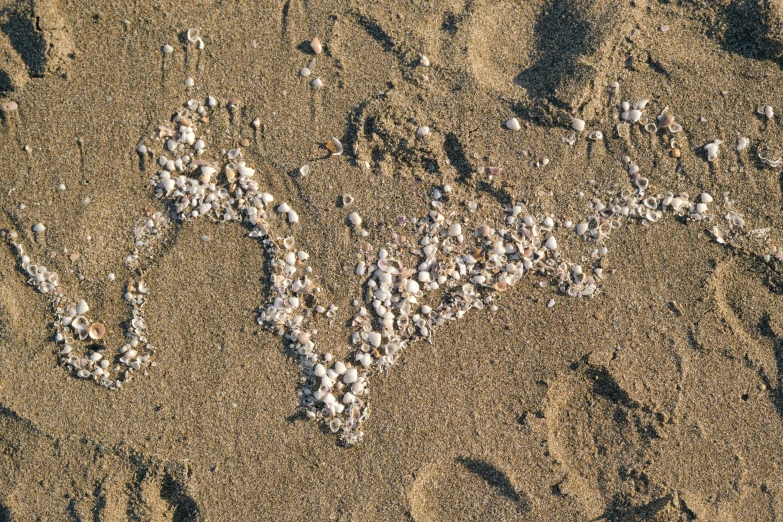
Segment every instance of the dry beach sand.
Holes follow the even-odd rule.
[[[270,285],[263,244],[248,237],[249,226],[204,220],[173,221],[143,275],[151,290],[144,311],[155,362],[115,391],[75,376],[59,362],[51,301],[29,284],[12,244],[0,244],[0,521],[503,520],[772,521],[783,515],[783,254],[783,193],[780,169],[760,159],[783,155],[783,119],[762,114],[766,104],[783,116],[783,7],[775,0],[581,0],[381,2],[20,1],[3,1],[0,12],[0,101],[17,103],[0,114],[0,225],[27,253],[59,275],[62,289],[89,302],[91,318],[105,323],[108,352],[123,344],[129,308],[122,294],[136,275],[122,262],[133,249],[138,217],[173,210],[150,186],[162,144],[148,138],[190,99],[217,99],[206,125],[214,152],[240,147],[259,185],[298,211],[299,224],[280,224],[307,253],[320,292],[306,304],[339,307],[333,318],[316,317],[319,348],[347,358],[356,298],[372,312],[354,269],[363,240],[381,248],[394,233],[415,235],[403,219],[432,211],[432,190],[449,184],[448,204],[456,216],[501,229],[509,207],[523,201],[532,216],[555,216],[559,252],[605,274],[594,297],[568,297],[550,276],[529,272],[494,303],[435,330],[430,342],[412,342],[389,371],[372,376],[370,410],[360,443],[347,447],[324,423],[308,420],[299,398],[301,369],[280,337],[257,322]],[[579,223],[592,205],[633,187],[625,154],[649,181],[649,195],[709,192],[714,199],[708,220],[664,212],[659,220],[631,219],[603,240],[581,238],[563,222]],[[676,134],[622,121],[620,102],[645,99],[648,122],[667,108],[684,130]],[[351,210],[362,216],[366,239],[345,220]],[[324,145],[334,136],[343,143],[345,153],[333,157]],[[704,144],[722,140],[717,159],[708,162]],[[187,29],[199,27],[204,49],[188,43]],[[140,155],[134,148],[145,135],[151,152]],[[585,132],[572,131],[571,118],[586,120]],[[309,43],[317,35],[324,51],[316,57]],[[727,226],[728,208],[745,223]],[[350,210],[341,205],[344,192],[356,198]],[[505,128],[510,117],[521,122],[519,132]],[[735,152],[739,137],[748,137],[750,146]],[[609,253],[597,260],[590,252],[605,246]],[[298,72],[315,59],[311,77]],[[718,242],[712,227],[730,231]],[[598,129],[605,139],[586,139]]]

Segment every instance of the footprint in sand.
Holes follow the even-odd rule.
[[[159,462],[126,448],[108,448],[98,443],[75,437],[65,439],[52,437],[42,432],[31,423],[0,404],[0,522],[19,522],[31,520],[92,521],[185,522],[201,520],[199,506],[188,492],[187,483],[188,469],[175,462]]]
[[[22,89],[31,77],[42,77],[47,74],[66,74],[69,60],[74,59],[75,45],[70,29],[61,14],[58,0],[37,0],[33,2],[16,1],[6,5],[0,10],[0,95]]]
[[[503,467],[483,459],[468,457],[458,457],[426,465],[417,474],[416,479],[408,491],[411,517],[417,522],[428,522],[462,520],[479,521],[523,520],[528,509],[528,501],[526,495],[516,487],[508,474],[503,471]]]

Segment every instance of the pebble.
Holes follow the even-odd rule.
[[[13,101],[8,101],[4,102],[0,102],[0,112],[7,113],[16,111],[18,109],[18,105],[17,102]]]

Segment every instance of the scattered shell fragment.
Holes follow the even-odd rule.
[[[310,45],[311,48],[315,54],[319,54],[323,52],[323,47],[318,37],[315,37],[311,40]]]
[[[721,140],[717,139],[712,142],[704,146],[704,150],[705,150],[707,154],[707,158],[709,162],[713,162],[717,157],[719,153],[719,145],[723,143]]]
[[[334,136],[330,141],[326,143],[326,148],[334,155],[341,155],[344,149],[340,141]]]
[[[588,139],[596,141],[602,140],[604,139],[604,135],[602,131],[596,130],[597,131],[593,131],[588,135]]]
[[[422,126],[417,129],[417,130],[416,134],[421,137],[425,137],[429,135],[430,133],[430,128],[427,126]]]
[[[308,175],[310,170],[310,169],[309,165],[306,164],[301,167],[300,166],[299,172],[300,176],[304,177]]]
[[[506,127],[511,130],[514,131],[519,131],[521,128],[519,121],[515,118],[511,118],[505,122]]]

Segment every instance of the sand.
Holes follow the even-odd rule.
[[[299,369],[278,338],[255,322],[265,295],[264,251],[243,226],[196,221],[176,225],[144,275],[152,290],[146,312],[157,366],[114,392],[74,377],[59,364],[48,300],[27,285],[11,246],[0,246],[0,520],[201,521],[298,520],[549,520],[768,521],[783,518],[783,351],[783,264],[773,256],[783,230],[781,174],[758,161],[757,151],[781,152],[781,122],[756,113],[760,103],[783,115],[780,6],[776,2],[567,0],[508,2],[438,0],[419,5],[399,2],[45,2],[4,2],[0,17],[0,99],[17,101],[19,109],[0,116],[0,228],[16,231],[30,253],[59,273],[63,287],[84,297],[108,330],[106,345],[123,344],[124,286],[132,277],[122,260],[132,249],[136,218],[164,208],[147,183],[157,167],[133,149],[190,97],[242,100],[238,111],[217,113],[210,128],[230,148],[249,137],[243,156],[255,165],[259,181],[300,213],[296,237],[320,278],[319,302],[341,307],[335,321],[319,323],[321,344],[347,351],[353,299],[362,297],[362,280],[352,275],[360,240],[346,224],[341,194],[350,192],[376,246],[389,239],[383,223],[427,212],[433,187],[451,184],[456,209],[476,201],[479,216],[500,227],[504,207],[523,200],[532,211],[576,220],[592,197],[604,198],[630,184],[623,155],[632,157],[654,188],[731,198],[750,229],[771,228],[762,239],[716,243],[708,224],[669,217],[652,226],[625,225],[607,240],[606,279],[594,298],[568,298],[544,277],[529,276],[500,298],[498,311],[474,311],[409,348],[388,374],[373,377],[371,412],[362,443],[346,448],[324,427],[303,417],[298,401]],[[649,118],[667,107],[685,129],[676,136],[682,156],[673,159],[667,132],[647,133],[638,125],[622,136],[616,129],[617,103],[649,97]],[[566,143],[573,115],[605,134],[604,141]],[[325,45],[310,79],[297,74],[314,57],[307,42],[317,34]],[[205,49],[185,51],[184,31],[200,27]],[[723,139],[719,159],[708,163],[702,145]],[[563,252],[581,252],[583,240],[560,234]],[[323,145],[336,135],[347,153],[332,158]],[[732,150],[740,135],[752,140],[745,152]],[[413,138],[420,124],[433,130],[425,141]],[[518,133],[502,126],[512,116],[523,125]],[[316,91],[307,83],[317,75],[325,85]],[[307,178],[296,175],[303,163],[311,166]],[[485,166],[504,169],[489,180]],[[43,235],[30,230],[39,221],[47,226]]]

